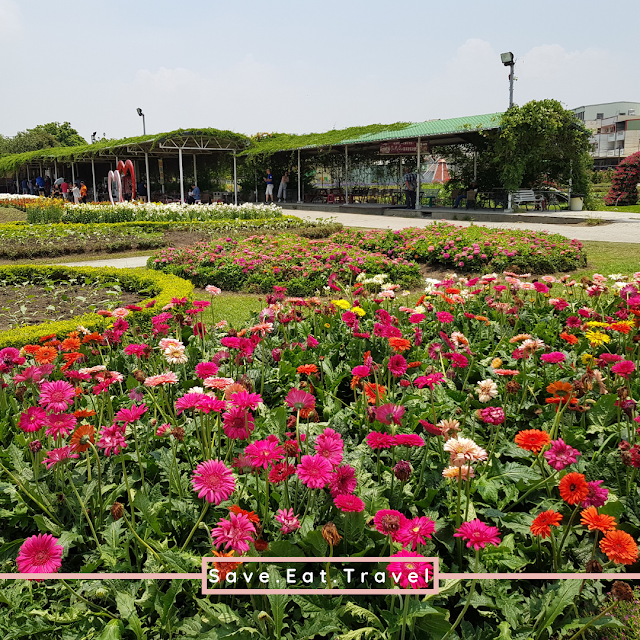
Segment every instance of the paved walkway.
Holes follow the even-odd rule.
[[[561,225],[530,222],[478,222],[477,225],[503,229],[528,229],[534,231],[546,231],[558,233],[572,239],[628,243],[640,243],[640,215],[606,211],[608,212],[584,212],[575,215],[582,217],[590,215],[617,221],[611,224],[590,227],[567,224]],[[377,229],[391,229],[398,230],[408,227],[424,228],[438,221],[437,215],[433,218],[422,218],[373,215],[338,212],[333,209],[310,211],[287,211],[304,219],[315,220],[329,217],[346,226]],[[145,267],[149,256],[132,257],[78,262],[60,263],[64,266],[84,266],[130,268]],[[473,222],[448,220],[446,221],[459,226],[470,226]],[[394,213],[402,213],[397,209]]]

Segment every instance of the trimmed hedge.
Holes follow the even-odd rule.
[[[174,298],[192,297],[194,287],[192,283],[176,276],[157,272],[132,269],[50,266],[18,265],[16,266],[0,266],[0,279],[9,279],[13,276],[17,282],[39,275],[45,278],[55,280],[64,280],[69,274],[89,276],[103,282],[115,279],[124,290],[149,293],[150,297],[142,302],[141,307],[144,303],[155,299],[156,303],[153,307],[136,313],[136,319],[138,323],[147,321]],[[76,330],[78,325],[82,325],[91,330],[101,331],[111,322],[112,318],[104,318],[94,313],[90,313],[67,320],[19,328],[0,332],[0,348],[11,347],[18,348],[26,344],[36,342],[44,336],[54,334],[59,336]]]

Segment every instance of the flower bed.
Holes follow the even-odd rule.
[[[75,581],[73,587],[54,581],[28,591],[19,581],[3,588],[0,628],[18,630],[40,616],[86,633],[123,632],[125,619],[141,635],[172,628],[176,637],[225,637],[269,619],[274,636],[354,638],[368,626],[370,637],[456,637],[569,638],[589,624],[621,627],[609,611],[594,619],[611,586],[597,579],[549,582],[527,579],[526,572],[637,572],[640,445],[638,439],[640,272],[630,279],[596,276],[583,284],[546,277],[536,282],[509,274],[435,282],[415,305],[395,298],[397,285],[379,286],[385,276],[374,276],[332,301],[289,299],[278,289],[251,326],[232,328],[210,316],[209,301],[176,300],[154,314],[150,330],[139,331],[138,310],[122,310],[106,333],[75,332],[2,353],[0,530],[7,569],[22,572],[197,572],[205,555],[260,556],[270,586],[347,588],[347,575],[331,562],[306,581],[284,582],[284,568],[269,565],[269,556],[417,556],[411,568],[394,561],[379,571],[385,586],[422,587],[429,583],[428,563],[419,557],[438,556],[441,572],[522,572],[522,580],[442,580],[439,594],[417,599],[379,596],[333,597],[202,598],[198,581]],[[227,586],[246,566],[214,565]],[[630,588],[619,581],[611,593],[625,600]]]
[[[570,240],[563,236],[544,232],[493,229],[481,226],[460,227],[444,222],[440,222],[423,229],[409,228],[398,231],[359,231],[347,229],[334,237],[335,242],[353,245],[366,250],[386,252],[390,256],[416,260],[420,263],[457,270],[470,271],[514,269],[536,273],[548,273],[571,270],[586,265],[586,256],[579,241]]]
[[[139,303],[144,307],[137,315],[141,327],[148,323],[151,316],[159,308],[169,303],[173,299],[190,298],[194,286],[189,282],[174,276],[164,274],[134,270],[109,268],[71,267],[19,265],[20,266],[0,266],[0,282],[7,286],[23,283],[45,283],[49,285],[58,281],[68,283],[72,281],[90,286],[96,283],[108,284],[112,288],[135,292],[142,295],[144,299]],[[46,336],[63,334],[76,330],[79,323],[90,330],[102,330],[109,322],[104,317],[92,312],[83,314],[71,319],[0,331],[0,349],[7,347],[20,347],[31,341],[37,341]]]
[[[311,240],[290,235],[284,234],[277,236],[255,236],[240,240],[229,238],[211,244],[203,243],[190,248],[168,248],[151,257],[147,267],[168,272],[190,279],[197,285],[216,284],[229,291],[245,291],[268,292],[275,286],[287,286],[292,295],[310,295],[324,288],[332,277],[343,283],[353,282],[360,272],[382,272],[405,286],[410,286],[418,282],[419,272],[417,265],[402,258],[390,258],[384,254],[343,245],[333,239]]]

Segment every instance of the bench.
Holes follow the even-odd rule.
[[[420,205],[425,204],[430,208],[434,206],[434,201],[437,201],[439,195],[440,189],[428,189],[420,192]]]
[[[528,211],[527,203],[531,203],[535,206],[533,207],[542,209],[544,198],[542,195],[536,195],[533,190],[529,189],[530,190],[520,190],[512,194],[512,206],[519,206],[524,205]]]

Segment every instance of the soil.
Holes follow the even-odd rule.
[[[114,308],[139,302],[144,298],[137,293],[121,291],[110,294],[108,289],[70,285],[59,286],[52,290],[48,287],[37,285],[0,287],[0,330],[6,330],[22,326],[39,324],[53,321],[66,320],[90,312],[92,306],[96,309]]]

